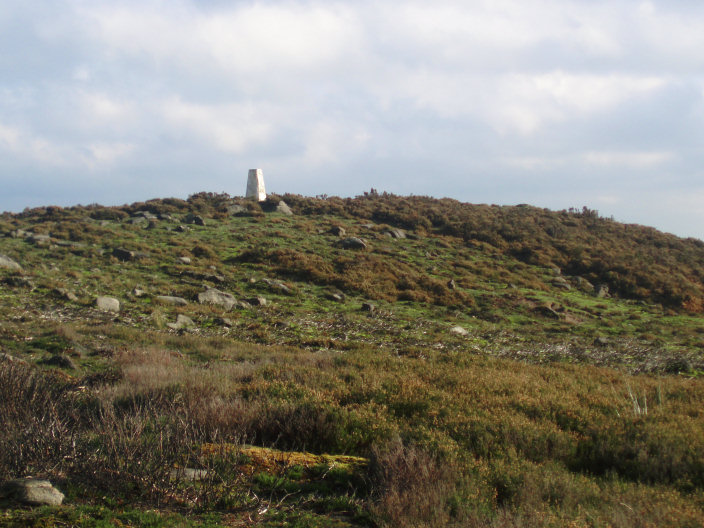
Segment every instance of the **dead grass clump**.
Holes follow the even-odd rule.
[[[449,462],[439,460],[417,446],[405,447],[398,441],[384,447],[373,449],[369,465],[369,477],[372,483],[372,494],[375,500],[370,506],[371,514],[379,520],[381,526],[404,528],[417,527],[443,527],[453,524],[455,513],[452,506],[457,487],[458,476]]]

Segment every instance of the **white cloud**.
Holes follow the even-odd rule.
[[[210,142],[219,150],[227,152],[240,153],[251,146],[263,143],[271,137],[274,131],[271,116],[275,111],[265,105],[256,105],[252,103],[224,104],[202,104],[186,102],[177,97],[170,97],[161,106],[161,114],[170,127],[177,126],[177,130],[171,133],[190,135],[201,141]]]
[[[643,169],[655,167],[666,163],[675,159],[674,153],[665,151],[645,152],[604,151],[593,151],[583,154],[583,160],[587,163],[598,166],[619,167],[626,167],[636,169]]]

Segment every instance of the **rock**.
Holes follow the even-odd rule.
[[[26,238],[26,240],[39,246],[45,246],[51,244],[51,238],[49,235],[41,234],[29,234]]]
[[[278,202],[275,211],[287,215],[293,215],[293,213],[289,206],[282,200]]]
[[[42,360],[38,363],[45,365],[74,370],[76,366],[72,360],[68,356],[61,354],[55,354],[47,358]]]
[[[183,298],[175,296],[164,296],[160,295],[155,297],[154,300],[159,303],[170,305],[179,306],[184,306],[188,305],[188,301]]]
[[[169,222],[173,221],[173,217],[169,214],[165,213],[159,213],[157,216],[158,219],[162,221],[166,221]]]
[[[24,238],[28,236],[30,234],[26,231],[21,229],[18,229],[14,230],[9,233],[10,237],[15,238]]]
[[[135,287],[132,291],[132,295],[139,298],[145,296],[146,294],[147,293],[143,290],[137,287]]]
[[[177,258],[178,261],[183,264],[191,264],[191,259],[190,257],[182,256]]]
[[[150,212],[145,210],[135,212],[131,217],[136,218],[140,217],[149,220],[154,220],[158,219],[158,216]]]
[[[131,225],[145,225],[149,222],[146,218],[139,216],[141,217],[133,217],[129,218],[126,222]]]
[[[226,327],[230,327],[234,326],[234,322],[231,319],[223,317],[219,317],[214,319],[215,324]]]
[[[284,284],[280,281],[276,280],[265,278],[260,281],[264,283],[271,289],[289,295],[293,293],[289,287]]]
[[[607,285],[597,285],[599,286],[595,286],[595,295],[599,298],[608,298],[610,297],[609,288]]]
[[[582,277],[576,277],[575,280],[577,287],[581,290],[585,292],[593,292],[594,290],[594,285],[590,282]]]
[[[204,469],[184,468],[175,468],[170,473],[170,479],[175,480],[198,481],[205,480],[209,475],[209,471]]]
[[[135,260],[136,256],[135,252],[127,250],[120,248],[113,248],[112,255],[119,260],[124,262],[129,261]]]
[[[237,302],[234,296],[228,293],[212,288],[208,288],[207,290],[198,294],[198,302],[201,304],[208,304],[221,307],[228,311],[232,309]]]
[[[194,213],[188,213],[183,219],[184,223],[188,224],[192,224],[201,226],[205,226],[205,221],[202,216],[193,214]]]
[[[229,215],[236,216],[240,216],[244,215],[249,214],[248,210],[243,206],[238,204],[232,204],[234,205],[229,205],[226,210]]]
[[[120,303],[118,299],[111,297],[105,296],[101,296],[96,298],[96,306],[99,310],[111,312],[120,312]]]
[[[4,482],[0,486],[0,498],[8,499],[25,505],[38,506],[42,505],[57,506],[62,504],[64,496],[60,491],[53,487],[50,481],[32,478],[23,478]]]
[[[166,327],[176,330],[193,328],[197,326],[191,318],[186,316],[182,314],[179,314],[175,323],[167,323]]]
[[[264,297],[258,296],[257,297],[251,298],[247,300],[248,303],[253,306],[265,306],[267,305],[267,301]]]
[[[393,228],[394,229],[389,229],[384,232],[386,235],[396,239],[403,239],[407,238],[405,232],[401,229]]]
[[[78,302],[78,297],[74,293],[64,288],[57,288],[52,291],[59,298],[73,302]]]
[[[362,311],[366,311],[372,313],[376,311],[376,306],[373,304],[369,302],[366,302],[362,303],[361,308]]]
[[[552,273],[556,276],[560,276],[561,274],[561,270],[559,267],[555,266],[552,266],[548,269],[550,269]]]
[[[190,229],[189,228],[183,225],[180,225],[175,228],[174,229],[175,232],[184,233],[182,232],[186,232]]]
[[[339,241],[338,245],[345,249],[366,249],[367,245],[364,240],[356,237],[349,237]]]
[[[452,278],[451,280],[447,282],[447,287],[451,290],[455,290],[457,286],[456,285],[455,281]]]
[[[10,258],[5,255],[0,254],[0,268],[12,269],[17,270],[22,270],[21,266],[16,262]]]
[[[340,236],[341,237],[346,235],[346,231],[343,227],[339,226],[334,226],[330,228],[329,233],[330,233],[336,236]]]
[[[325,297],[330,300],[337,302],[344,302],[345,298],[345,295],[341,293],[337,292],[326,293]]]
[[[466,336],[470,334],[467,330],[460,326],[453,326],[449,331],[450,333],[462,336]]]
[[[565,278],[561,276],[556,276],[551,282],[551,284],[555,287],[567,290],[569,290],[572,288]]]

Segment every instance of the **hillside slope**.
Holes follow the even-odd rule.
[[[355,198],[283,196],[259,203],[221,194],[201,193],[184,200],[169,198],[122,206],[45,207],[0,216],[0,414],[0,480],[30,474],[57,480],[69,497],[70,507],[44,511],[5,509],[0,525],[108,522],[131,525],[394,526],[599,526],[696,526],[704,520],[704,390],[703,243],[605,219],[588,210],[554,212],[529,206],[501,207],[371,192]],[[171,474],[182,466],[201,468],[209,477],[202,483]]]

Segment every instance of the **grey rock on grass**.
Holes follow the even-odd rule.
[[[16,262],[10,258],[5,255],[0,254],[0,268],[4,268],[18,270],[22,269],[20,265]]]
[[[110,312],[120,312],[120,303],[118,299],[111,297],[105,296],[97,297],[95,302],[96,306],[99,310]]]
[[[40,479],[30,478],[23,478],[4,482],[0,486],[0,499],[8,499],[15,502],[26,505],[37,506],[42,505],[57,506],[62,504],[64,498],[64,494],[54,487],[49,481]]]
[[[237,302],[234,296],[228,293],[212,288],[208,288],[207,290],[198,294],[198,302],[201,304],[208,304],[221,307],[229,311]]]
[[[183,298],[175,296],[171,296],[159,295],[154,298],[155,301],[162,304],[177,306],[184,306],[188,305],[188,301]]]

